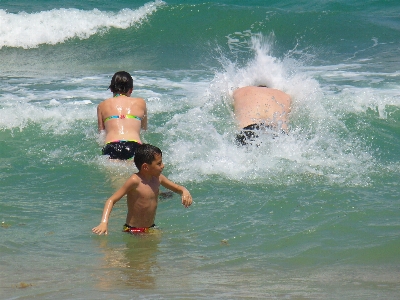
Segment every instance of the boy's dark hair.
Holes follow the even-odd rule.
[[[134,162],[139,171],[144,163],[151,164],[155,159],[155,155],[162,155],[162,151],[157,147],[150,144],[140,144],[136,149],[134,157]]]
[[[114,74],[111,81],[109,88],[113,93],[126,94],[132,87],[133,89],[133,80],[131,76],[128,72],[123,71],[119,71]]]

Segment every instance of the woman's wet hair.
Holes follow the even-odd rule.
[[[133,88],[133,80],[131,76],[128,72],[122,71],[117,72],[113,75],[109,89],[114,93],[125,94],[129,92],[129,90]]]
[[[162,151],[157,147],[150,144],[140,144],[136,149],[134,157],[134,162],[139,171],[140,169],[144,163],[146,163],[150,165],[155,159],[155,155],[162,155]]]

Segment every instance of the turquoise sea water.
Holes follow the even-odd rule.
[[[400,75],[399,71],[400,7],[396,1],[180,1],[72,1],[0,1],[0,299],[398,299],[400,295]],[[97,132],[96,109],[98,103],[111,95],[107,89],[112,75],[119,70],[126,70],[134,76],[134,94],[146,99],[149,112],[149,130],[143,134],[143,139],[162,148],[166,176],[191,190],[195,203],[186,210],[177,195],[160,200],[156,221],[161,230],[160,235],[138,238],[121,232],[126,213],[124,201],[120,201],[112,211],[109,236],[93,236],[90,229],[99,223],[104,202],[135,169],[132,165],[111,163],[100,156],[101,140]],[[261,81],[293,96],[290,135],[273,139],[264,136],[261,147],[243,149],[234,146],[235,127],[232,115],[230,94],[234,88]]]

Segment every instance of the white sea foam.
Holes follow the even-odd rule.
[[[125,29],[134,26],[139,26],[149,16],[155,12],[158,8],[166,3],[162,1],[157,0],[150,2],[135,10],[129,9],[124,9],[116,13],[102,11],[95,9],[87,11],[70,8],[53,9],[48,11],[43,11],[36,13],[31,13],[21,12],[17,14],[9,13],[4,10],[0,9],[0,49],[6,46],[10,47],[35,48],[42,44],[48,44],[53,45],[58,43],[62,43],[69,39],[73,38],[86,39],[93,35],[106,32],[109,28],[116,28]]]
[[[90,78],[82,78],[85,84],[76,83],[76,78],[60,80],[61,79],[37,78],[25,78],[17,80],[11,79],[3,80],[0,86],[0,90],[7,91],[0,96],[0,105],[2,116],[0,119],[0,128],[11,130],[22,130],[30,124],[36,124],[40,126],[43,131],[58,134],[63,134],[73,129],[76,125],[76,121],[85,121],[95,123],[96,111],[96,102],[109,96],[109,91],[99,89],[98,86],[102,86],[104,78],[100,77],[94,77]],[[36,87],[40,84],[40,88]]]

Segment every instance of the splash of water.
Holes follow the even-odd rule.
[[[363,144],[346,126],[341,118],[335,114],[336,108],[331,106],[330,95],[325,93],[322,86],[309,73],[300,71],[301,61],[297,61],[289,56],[278,58],[272,55],[274,40],[273,34],[266,37],[259,34],[251,35],[247,33],[242,36],[248,39],[247,46],[239,39],[230,39],[230,49],[246,49],[254,54],[244,66],[222,54],[220,60],[223,70],[216,72],[207,92],[207,101],[200,107],[194,107],[183,113],[175,115],[173,119],[166,124],[165,133],[173,130],[173,134],[167,134],[165,147],[173,164],[180,180],[191,178],[202,181],[214,175],[227,177],[234,180],[254,182],[267,180],[276,183],[295,183],[298,178],[314,181],[327,180],[342,184],[368,184],[369,173],[374,167],[374,160]],[[271,134],[261,137],[261,145],[257,147],[237,148],[234,143],[236,128],[233,118],[231,93],[235,88],[263,83],[271,87],[280,89],[290,94],[293,100],[291,119],[291,131],[289,135],[273,139]]]

